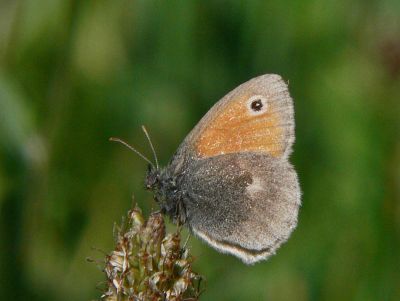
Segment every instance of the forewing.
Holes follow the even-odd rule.
[[[267,74],[252,79],[236,88],[215,104],[194,129],[185,142],[192,146],[196,156],[203,158],[224,154],[242,152],[258,152],[267,154],[274,157],[287,157],[294,141],[294,121],[293,102],[289,94],[287,85],[279,75]],[[262,106],[257,108],[257,99]]]

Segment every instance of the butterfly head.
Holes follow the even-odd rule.
[[[159,189],[160,185],[160,169],[149,164],[145,180],[145,187],[148,191],[149,190],[155,191]]]
[[[167,215],[171,218],[173,222],[180,224],[184,224],[186,219],[185,210],[182,201],[182,191],[177,183],[177,179],[171,176],[167,168],[163,168],[161,169],[149,164],[147,174],[145,180],[145,189],[152,191],[154,195],[154,199],[158,204],[160,206],[161,212]]]

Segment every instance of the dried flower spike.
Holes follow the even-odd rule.
[[[100,299],[109,301],[114,300],[122,301],[129,300],[171,300],[175,301],[186,300],[199,300],[201,276],[192,271],[193,258],[187,249],[180,246],[181,239],[179,229],[174,233],[166,234],[163,216],[159,213],[152,213],[146,222],[141,211],[137,206],[128,212],[127,217],[120,226],[115,226],[114,233],[116,244],[115,250],[106,256],[104,271],[107,279],[107,287]]]

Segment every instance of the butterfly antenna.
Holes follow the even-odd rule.
[[[153,145],[149,135],[144,125],[142,125],[142,129],[145,134],[146,137],[148,141],[150,146],[153,153],[153,156],[155,160],[157,170],[158,168],[159,170],[159,165],[157,156]]]
[[[121,139],[119,138],[112,137],[108,139],[111,141],[116,142],[117,142],[122,144],[127,147],[138,155],[144,160],[149,163],[153,168],[154,166],[154,164],[146,157],[132,146],[127,143]]]

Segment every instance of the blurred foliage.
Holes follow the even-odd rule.
[[[257,75],[276,72],[288,80],[296,108],[297,139],[292,160],[299,173],[303,194],[299,225],[289,241],[268,261],[249,267],[232,257],[218,253],[194,238],[189,242],[196,257],[195,269],[207,277],[207,288],[202,298],[210,300],[400,300],[400,4],[399,0],[210,1],[146,1],[0,0],[0,300],[90,300],[99,296],[96,286],[104,276],[84,259],[88,256],[97,257],[91,246],[110,251],[113,245],[112,226],[129,207],[132,192],[148,214],[155,205],[142,185],[146,164],[126,149],[108,142],[109,136],[121,136],[149,155],[149,148],[140,129],[141,124],[147,125],[162,162],[166,164],[180,142],[212,104],[237,85]]]

